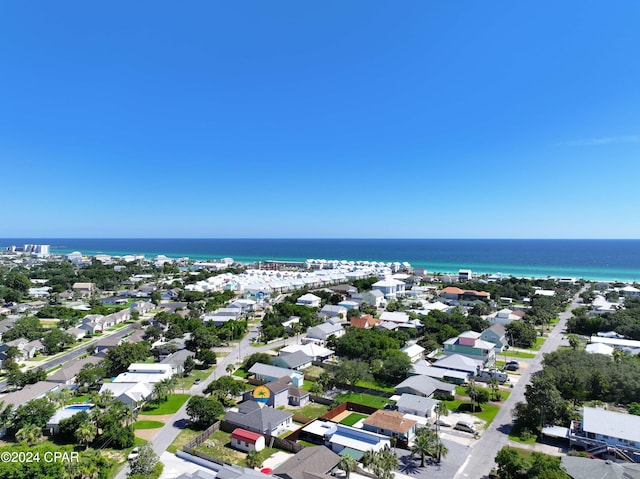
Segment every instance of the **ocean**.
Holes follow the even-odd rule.
[[[52,253],[63,254],[78,251],[86,255],[102,253],[111,255],[142,254],[150,258],[162,254],[170,257],[188,257],[193,260],[204,260],[230,257],[237,261],[246,263],[269,260],[303,261],[309,259],[363,260],[391,262],[409,262],[414,267],[424,267],[430,272],[455,273],[462,268],[483,274],[499,273],[521,277],[570,277],[598,280],[640,281],[640,240],[588,240],[492,239],[59,239],[18,239],[0,239],[0,247],[28,244],[50,244]]]

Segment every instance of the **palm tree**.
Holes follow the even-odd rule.
[[[448,416],[449,412],[449,410],[445,402],[443,401],[439,401],[435,408],[436,418],[436,434],[440,433],[439,432],[439,422],[442,416]]]
[[[104,390],[103,392],[99,393],[99,404],[102,408],[107,406],[114,401],[114,395],[113,391],[109,390]]]
[[[427,433],[431,432],[423,428],[424,433],[417,434],[412,445],[411,450],[411,455],[417,454],[421,457],[421,462],[420,467],[424,467],[425,463],[425,456],[430,455],[434,444],[433,436]]]
[[[235,368],[236,367],[232,364],[230,364],[226,366],[226,372],[230,375],[234,372]]]
[[[162,381],[156,382],[153,387],[153,395],[159,407],[161,400],[161,398],[166,395],[167,389],[167,385],[163,379]]]
[[[89,420],[81,424],[75,432],[74,435],[77,442],[85,445],[85,450],[88,449],[88,445],[95,439],[96,435],[96,431],[93,424]]]
[[[73,391],[70,389],[65,388],[60,391],[58,395],[59,399],[63,406],[64,405],[66,404],[72,399],[73,395]]]
[[[259,467],[261,463],[258,453],[256,450],[252,450],[247,453],[246,460],[247,467],[254,468]]]
[[[350,473],[355,471],[357,467],[357,462],[354,458],[349,455],[344,455],[341,459],[338,466],[346,473],[346,479],[349,479]]]
[[[436,439],[436,442],[433,447],[432,454],[433,455],[435,455],[437,463],[440,463],[442,458],[446,457],[449,451],[447,447],[438,439]]]
[[[37,443],[40,439],[42,435],[41,432],[41,428],[33,424],[27,424],[17,431],[15,435],[16,438],[19,442],[24,443],[28,446],[31,446]]]

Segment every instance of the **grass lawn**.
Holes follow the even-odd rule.
[[[361,380],[356,383],[356,386],[372,389],[378,390],[386,392],[394,392],[395,388],[392,386],[386,386],[376,382],[370,381],[365,381]]]
[[[305,406],[301,408],[285,408],[286,411],[305,416],[309,418],[317,418],[322,416],[329,411],[329,406],[317,403],[310,403]]]
[[[245,370],[241,368],[239,368],[233,372],[233,375],[238,377],[246,379],[249,375],[249,373]]]
[[[450,411],[454,412],[457,411],[467,413],[472,415],[485,422],[486,423],[485,427],[489,426],[497,414],[500,408],[490,404],[483,404],[481,407],[483,411],[477,412],[471,412],[470,408],[471,408],[469,400],[461,400],[457,399],[452,401],[444,401]]]
[[[160,428],[164,426],[164,423],[160,421],[142,420],[136,422],[133,426],[134,430],[147,429],[153,429]]]
[[[230,463],[242,466],[246,466],[246,453],[234,449],[229,446],[230,440],[230,434],[219,430],[214,433],[200,446],[196,450]],[[258,453],[258,459],[260,464],[279,449],[272,448],[267,447]]]
[[[76,396],[72,397],[66,404],[84,403],[86,401],[90,398],[90,395],[86,394],[78,396]]]
[[[301,389],[305,390],[306,391],[311,391],[311,389],[315,383],[316,382],[305,379],[303,385]]]
[[[191,396],[188,394],[174,394],[169,396],[167,401],[163,402],[158,406],[155,402],[149,404],[142,409],[142,414],[147,415],[159,415],[172,414],[176,413]]]
[[[174,440],[171,445],[168,446],[167,451],[174,454],[179,450],[181,450],[184,445],[199,435],[202,431],[185,428],[180,431],[180,432]]]
[[[193,385],[196,378],[199,378],[202,382],[206,379],[212,374],[216,367],[216,365],[213,365],[208,368],[203,370],[195,369],[186,377],[180,377],[178,380],[178,389],[182,390],[183,388],[190,389]]]
[[[362,419],[369,417],[368,415],[357,413],[351,413],[351,414],[343,419],[340,423],[348,426],[352,426]]]
[[[512,357],[526,359],[535,358],[536,355],[532,353],[523,352],[519,351],[514,351],[510,350],[502,353],[500,354],[505,355],[508,357]]]
[[[346,401],[362,404],[381,409],[389,402],[388,398],[371,395],[367,394],[353,393],[346,394],[341,394],[336,397],[336,401],[343,402],[348,402]]]

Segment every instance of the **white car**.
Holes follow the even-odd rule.
[[[140,452],[140,448],[139,447],[135,447],[129,454],[127,458],[128,460],[132,460],[138,457]]]

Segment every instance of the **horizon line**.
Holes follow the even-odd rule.
[[[53,236],[49,237],[39,236],[27,236],[21,237],[15,236],[13,237],[1,237],[0,240],[24,240],[28,239],[39,240],[45,239],[48,240],[326,240],[330,241],[341,240],[382,240],[386,241],[391,240],[463,240],[467,241],[490,240],[527,241],[535,240],[542,241],[638,241],[640,238],[616,238],[612,237],[598,238],[588,238],[580,237],[576,238],[564,237],[463,237],[240,237],[150,237],[129,237],[111,236],[107,237],[89,236],[85,237],[81,236]]]

